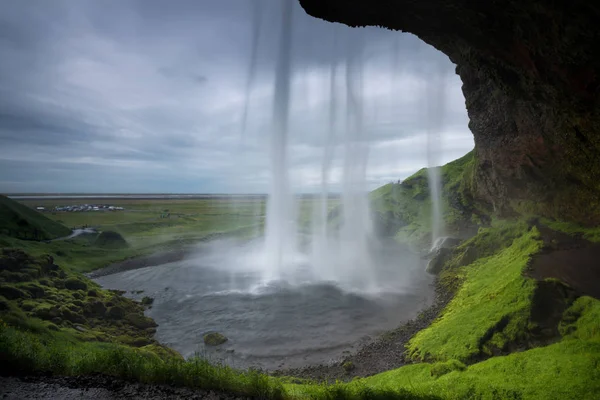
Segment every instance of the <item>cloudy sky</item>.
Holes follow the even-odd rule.
[[[269,145],[272,132],[274,83],[281,27],[281,0],[51,0],[4,0],[0,18],[0,192],[192,193],[267,192],[271,174]],[[341,184],[346,125],[346,60],[351,57],[363,72],[358,100],[363,112],[360,140],[368,142],[368,188],[403,178],[430,163],[440,164],[461,156],[473,147],[459,80],[449,59],[413,36],[376,28],[355,29],[310,18],[296,3],[293,8],[290,85],[291,89],[288,147],[290,178],[296,191],[310,192],[319,189],[324,148],[330,131],[332,86],[335,100],[331,180],[334,188]],[[336,75],[335,85],[329,85],[333,69]]]

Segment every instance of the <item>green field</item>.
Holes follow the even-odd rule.
[[[32,199],[19,201],[19,205],[44,219],[56,222],[72,229],[84,227],[92,227],[99,231],[113,231],[123,235],[129,246],[125,248],[113,248],[109,250],[94,245],[92,236],[84,235],[69,240],[44,242],[23,240],[5,235],[0,235],[0,246],[21,248],[33,255],[51,254],[57,261],[75,271],[86,272],[129,258],[187,246],[217,235],[229,235],[242,238],[248,238],[263,234],[265,218],[265,201],[261,199],[231,200],[222,198],[207,199]],[[82,204],[104,204],[125,208],[117,211],[53,211],[56,206],[68,206]],[[309,224],[316,200],[308,198],[299,200],[298,207],[299,228],[305,229]],[[329,200],[329,209],[338,205],[338,200]],[[33,211],[37,207],[45,207],[47,211],[40,213]],[[63,228],[59,236],[68,235],[70,231]]]

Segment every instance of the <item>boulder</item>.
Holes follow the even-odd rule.
[[[426,272],[432,274],[436,275],[440,273],[447,261],[451,258],[453,251],[448,248],[439,248],[434,254],[429,261],[426,268]]]
[[[29,294],[22,290],[18,288],[11,286],[5,285],[1,285],[0,288],[0,295],[4,297],[9,300],[13,300],[21,298],[24,299],[32,297]]]
[[[203,336],[203,340],[205,344],[205,345],[212,346],[217,346],[222,344],[228,341],[228,338],[221,334],[217,332],[213,332],[206,334]]]
[[[125,310],[122,307],[118,306],[114,306],[107,309],[107,316],[113,319],[120,319],[124,318],[125,314]]]
[[[87,284],[79,279],[75,278],[68,278],[64,283],[66,289],[73,290],[87,290]]]

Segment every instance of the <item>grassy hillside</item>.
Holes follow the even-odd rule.
[[[5,235],[26,240],[46,240],[69,235],[71,230],[63,225],[48,218],[42,214],[30,208],[4,196],[0,195],[0,235]]]
[[[431,202],[427,170],[424,168],[400,183],[390,183],[375,190],[370,194],[372,205],[376,218],[376,222],[380,232],[390,236],[395,236],[398,240],[414,244],[420,247],[429,247],[430,243],[431,219]],[[470,195],[472,187],[472,174],[475,154],[471,152],[462,157],[441,167],[442,193],[442,204],[446,230],[445,234],[456,236],[472,236],[480,225],[486,225],[489,221],[487,214],[476,207]]]

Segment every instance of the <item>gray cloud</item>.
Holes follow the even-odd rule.
[[[175,0],[167,3],[161,0],[98,1],[92,0],[7,0],[0,19],[0,192],[80,191],[107,192],[131,191],[144,192],[265,192],[269,186],[268,145],[271,118],[274,68],[279,30],[279,1],[263,0],[255,74],[249,99],[247,129],[242,133],[242,119],[251,54],[254,2],[238,0]],[[432,96],[444,96],[443,115],[435,114],[444,136],[439,149],[439,162],[448,161],[473,147],[459,82],[448,59],[413,36],[376,28],[353,29],[311,18],[296,4],[294,8],[292,99],[290,117],[290,145],[291,173],[296,190],[313,190],[317,185],[329,117],[329,77],[332,62],[337,66],[338,115],[337,156],[342,150],[344,125],[344,67],[348,52],[361,56],[364,62],[364,87],[363,94],[365,139],[371,142],[368,172],[370,187],[406,176],[426,164],[424,137],[430,117],[424,111]],[[432,74],[441,74],[445,90],[425,91]]]

